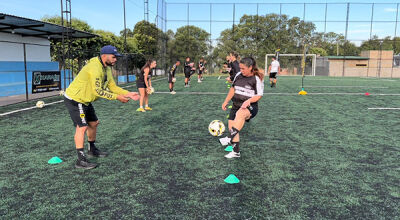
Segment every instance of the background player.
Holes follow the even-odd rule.
[[[201,83],[203,79],[202,74],[204,73],[205,67],[205,62],[204,58],[202,58],[199,60],[198,69],[199,67],[198,72],[198,83]]]
[[[280,75],[281,70],[279,61],[277,61],[275,56],[273,56],[272,59],[272,61],[270,65],[268,70],[269,74],[270,85],[272,89],[272,87],[276,87],[277,79],[276,77],[279,73]]]
[[[169,84],[170,94],[176,94],[176,92],[174,90],[174,84],[176,80],[175,77],[175,73],[177,68],[180,64],[180,62],[178,59],[175,63],[170,69],[168,73],[168,80]]]
[[[139,91],[141,97],[140,98],[140,107],[135,111],[143,112],[150,111],[153,109],[148,106],[149,101],[149,95],[151,92],[152,85],[151,82],[151,73],[152,69],[156,67],[157,64],[155,60],[151,59],[146,62],[146,63],[142,68],[138,77],[136,81],[136,85]],[[143,109],[143,102],[145,103],[145,107]]]

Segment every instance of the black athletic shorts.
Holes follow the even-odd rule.
[[[172,80],[174,77],[173,78],[172,74],[168,73],[168,83],[173,83]]]
[[[276,79],[277,72],[271,72],[269,76],[269,78],[273,78]]]
[[[190,78],[191,75],[191,71],[183,73],[185,74],[185,78]]]
[[[246,120],[248,122],[257,115],[258,111],[258,105],[255,105],[254,104],[250,105],[247,109],[249,109],[249,110],[251,114],[250,119]],[[233,107],[230,111],[229,115],[228,120],[234,120],[236,116],[237,111],[241,108],[237,108]]]
[[[69,99],[65,97],[64,98],[64,102],[69,112],[71,118],[73,122],[74,127],[78,126],[81,127],[88,126],[88,122],[97,121],[98,119],[95,113],[95,111],[91,103],[87,106],[81,103]]]
[[[136,81],[136,84],[137,88],[147,88],[146,84],[144,83],[146,82],[140,81]]]
[[[199,70],[198,73],[198,75],[203,74],[203,70]]]

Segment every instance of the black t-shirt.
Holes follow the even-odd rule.
[[[236,74],[240,72],[239,62],[236,60],[230,63],[230,65],[231,70],[230,71],[230,77],[232,81],[233,81],[233,80],[236,75]]]
[[[262,82],[258,76],[252,76],[248,77],[244,76],[239,71],[234,78],[232,86],[234,87],[235,91],[235,93],[232,99],[233,104],[233,108],[237,109],[240,108],[244,101],[248,100],[254,96],[263,96],[264,86],[263,82]],[[252,103],[252,105],[258,105],[257,101],[256,103]]]
[[[192,68],[190,65],[191,62],[189,61],[190,62],[185,61],[184,64],[184,72],[186,73],[190,73],[190,72]]]
[[[139,74],[137,81],[140,82],[144,82],[142,83],[146,82],[144,80],[144,68]],[[152,69],[149,69],[149,73],[147,79],[149,80],[151,77]]]

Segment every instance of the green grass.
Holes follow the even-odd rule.
[[[63,103],[56,104],[0,117],[0,136],[2,150],[0,156],[0,218],[9,219],[74,219],[78,218],[135,219],[400,219],[400,182],[399,111],[368,110],[367,107],[400,107],[400,96],[379,96],[374,94],[398,94],[400,89],[399,80],[349,78],[307,77],[305,81],[307,96],[290,95],[300,91],[301,77],[280,77],[277,89],[265,88],[265,95],[260,102],[258,115],[241,130],[242,158],[230,160],[224,158],[224,147],[219,144],[216,138],[208,134],[207,124],[215,119],[226,121],[227,112],[220,110],[225,94],[181,94],[185,91],[227,93],[225,80],[219,80],[215,77],[205,77],[205,81],[199,85],[194,77],[190,88],[183,88],[183,79],[179,77],[176,87],[177,95],[155,94],[149,97],[153,112],[137,113],[138,102],[123,104],[116,101],[100,100],[93,103],[100,121],[97,142],[98,147],[111,153],[108,158],[94,159],[99,165],[97,169],[84,171],[73,168],[76,158],[73,140],[74,128]],[[35,101],[0,108],[0,113],[34,105]],[[152,83],[157,91],[169,91],[166,79]],[[223,179],[232,173],[242,181],[235,185],[225,184]],[[59,156],[64,162],[57,165],[50,165],[46,162],[53,156]],[[389,88],[343,87],[337,88],[307,87],[312,86],[364,86]],[[311,93],[329,93],[333,92],[353,93],[353,95],[314,95]],[[53,97],[45,102],[58,101],[61,97]],[[369,92],[371,96],[357,95]]]

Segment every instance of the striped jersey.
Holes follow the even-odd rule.
[[[244,102],[254,96],[263,96],[264,86],[263,82],[262,82],[258,76],[251,76],[247,77],[243,75],[240,71],[234,78],[233,82],[233,86],[235,91],[234,95],[232,99],[234,109],[235,108],[240,108],[243,103]],[[258,105],[258,103],[252,103],[252,105]]]

